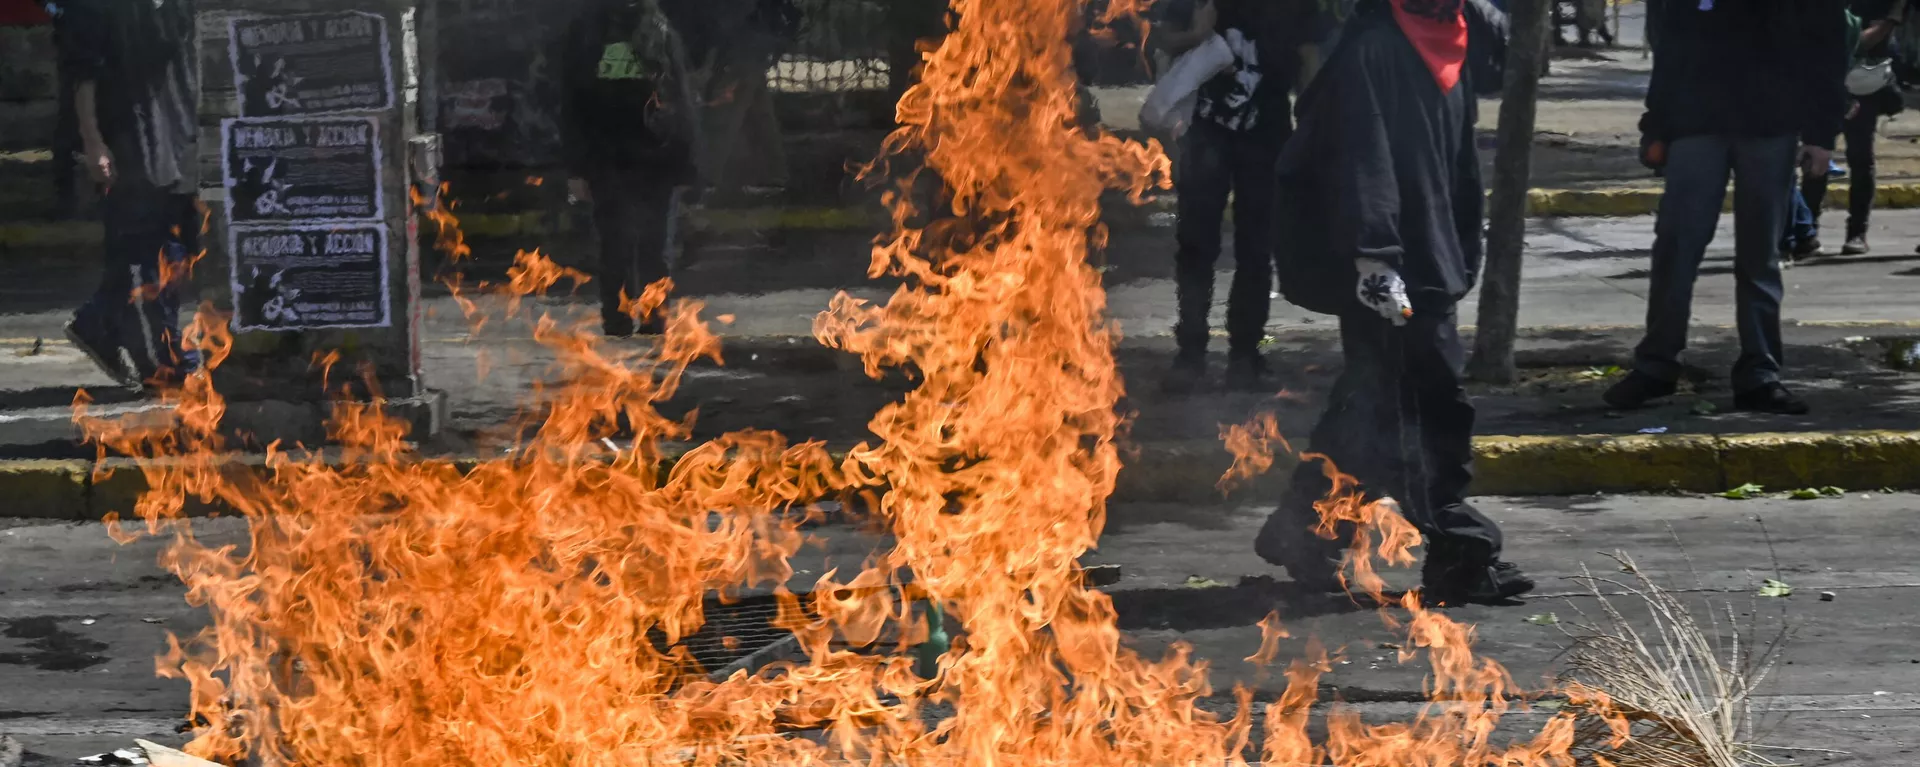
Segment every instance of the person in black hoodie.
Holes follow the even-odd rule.
[[[660,333],[663,324],[657,314],[637,327],[626,300],[639,298],[648,286],[669,276],[668,254],[674,237],[679,191],[695,175],[691,139],[696,129],[695,75],[689,71],[687,50],[675,21],[686,17],[662,7],[661,0],[595,0],[570,26],[561,55],[563,149],[571,174],[569,189],[574,198],[592,203],[601,246],[600,293],[604,332],[613,337]]]
[[[1283,295],[1305,309],[1339,316],[1345,367],[1310,441],[1323,460],[1309,460],[1297,470],[1286,496],[1256,539],[1256,552],[1310,588],[1335,590],[1348,525],[1331,530],[1339,540],[1318,536],[1315,504],[1336,491],[1330,471],[1354,477],[1363,500],[1392,503],[1427,539],[1424,593],[1429,604],[1500,603],[1530,591],[1534,584],[1501,557],[1503,538],[1498,526],[1467,503],[1475,412],[1463,386],[1465,353],[1457,327],[1457,303],[1477,280],[1482,254],[1483,192],[1475,144],[1476,98],[1466,60],[1469,30],[1458,0],[1367,0],[1360,5],[1334,54],[1299,102],[1297,131],[1278,162],[1277,253]]]
[[[1729,178],[1734,179],[1736,313],[1742,352],[1732,372],[1736,408],[1778,414],[1805,414],[1809,407],[1781,383],[1780,305],[1783,293],[1779,248],[1787,219],[1796,156],[1807,177],[1824,175],[1847,107],[1845,86],[1847,22],[1831,0],[1699,0],[1665,5],[1648,23],[1659,30],[1642,129],[1643,162],[1665,172],[1666,186],[1658,214],[1652,258],[1646,334],[1636,350],[1632,373],[1605,393],[1604,400],[1613,408],[1634,408],[1674,393],[1688,336],[1693,289],[1706,249],[1714,238]]]

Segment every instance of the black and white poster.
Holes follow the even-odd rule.
[[[390,109],[394,103],[394,82],[390,59],[390,35],[385,17],[368,12],[346,11],[326,14],[270,17],[238,18],[231,21],[229,50],[236,78],[242,117],[257,117]]]
[[[373,117],[230,119],[223,123],[223,165],[227,192],[229,221],[235,224],[300,221],[371,220],[383,217],[382,161],[377,122]]]
[[[278,331],[336,328],[385,327],[390,324],[389,282],[386,256],[387,230],[380,224],[344,224],[331,226],[283,226],[234,228],[229,235],[236,331]]]

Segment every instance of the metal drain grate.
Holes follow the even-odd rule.
[[[722,679],[738,670],[752,671],[785,657],[798,645],[791,633],[772,625],[778,614],[778,601],[773,595],[740,597],[728,604],[709,596],[704,606],[705,623],[699,631],[683,639],[681,643],[711,678]]]

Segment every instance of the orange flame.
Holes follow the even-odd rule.
[[[179,414],[166,428],[91,419],[81,398],[75,414],[99,443],[138,457],[151,490],[136,506],[148,533],[174,536],[163,560],[214,620],[199,636],[171,639],[159,673],[191,682],[196,755],[271,765],[793,765],[839,759],[873,764],[1244,765],[1253,717],[1251,692],[1238,690],[1239,714],[1225,721],[1195,705],[1210,692],[1206,667],[1181,646],[1156,661],[1123,648],[1111,599],[1085,586],[1077,562],[1100,537],[1119,465],[1115,333],[1089,252],[1105,244],[1099,196],[1113,188],[1137,198],[1165,184],[1169,164],[1160,150],[1080,129],[1068,38],[1083,16],[1080,0],[954,0],[957,23],[903,99],[885,163],[919,157],[889,196],[898,232],[875,248],[871,271],[907,280],[884,307],[840,295],[814,325],[821,342],[861,355],[869,372],[906,368],[920,385],[869,423],[878,438],[836,463],[819,444],[791,445],[772,432],[731,433],[669,460],[666,442],[687,439],[691,424],[660,413],[696,360],[720,361],[719,344],[692,301],[668,302],[669,282],[651,286],[623,309],[665,316],[666,335],[643,353],[604,347],[586,324],[545,313],[529,319],[535,338],[557,352],[556,386],[538,388],[523,424],[529,436],[511,458],[457,464],[410,453],[406,426],[367,404],[338,403],[329,429],[338,459],[273,446],[260,470],[235,469],[220,431],[224,407],[209,374],[232,350],[223,316],[203,308],[187,338],[207,364],[169,397]],[[1336,713],[1324,748],[1306,735],[1326,659],[1317,642],[1287,669],[1287,692],[1263,712],[1271,763],[1569,765],[1570,717],[1558,717],[1532,744],[1496,751],[1488,738],[1513,686],[1503,669],[1471,654],[1471,632],[1407,598],[1409,640],[1432,659],[1434,706],[1414,724],[1365,726],[1354,712]],[[710,680],[684,640],[702,628],[707,597],[770,586],[805,660]],[[896,541],[851,577],[829,572],[806,600],[784,591],[802,535],[789,509],[838,493],[859,493]],[[1361,504],[1329,465],[1340,490],[1320,505],[1323,535],[1357,525],[1349,558],[1361,589],[1382,595],[1373,559],[1404,565],[1419,535],[1382,504]],[[929,680],[901,655],[860,651],[876,645],[914,646],[931,633],[915,602],[928,601],[962,628]],[[533,252],[520,254],[502,292],[517,316],[521,298],[587,279]],[[251,522],[246,547],[206,545],[182,516],[188,503],[219,505]],[[426,211],[455,258],[466,255],[455,219],[437,205]],[[927,211],[912,203],[919,179],[937,178],[949,202]],[[1275,659],[1286,632],[1271,615],[1256,659]],[[1263,426],[1244,447],[1270,450],[1278,428]],[[794,728],[819,728],[821,738],[787,737]],[[1110,15],[1137,10],[1132,0],[1116,0]]]

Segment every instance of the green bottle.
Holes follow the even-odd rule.
[[[944,625],[944,613],[938,605],[929,600],[923,603],[928,627],[928,638],[915,649],[916,656],[915,673],[924,678],[931,679],[937,675],[939,668],[938,661],[950,648],[950,640]]]

